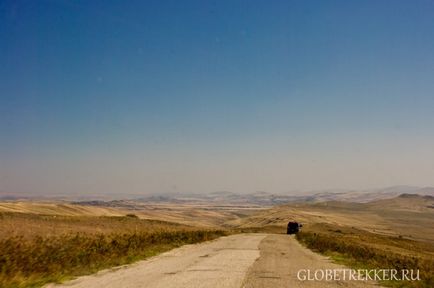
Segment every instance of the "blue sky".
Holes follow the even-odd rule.
[[[132,1],[127,4],[123,1],[0,1],[0,192],[47,194],[201,192],[224,190],[247,192],[262,190],[273,192],[329,188],[364,188],[399,184],[434,185],[434,16],[434,1]]]

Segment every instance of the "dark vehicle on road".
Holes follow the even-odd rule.
[[[292,221],[288,223],[287,228],[287,234],[294,234],[298,233],[300,229],[302,226],[302,224],[300,224],[297,222],[292,222]]]

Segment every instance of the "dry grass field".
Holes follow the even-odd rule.
[[[315,251],[329,256],[337,262],[358,269],[396,269],[399,271],[406,269],[419,270],[420,274],[420,281],[382,281],[381,284],[394,287],[421,287],[425,288],[434,287],[434,245],[430,242],[421,241],[406,239],[400,236],[388,236],[369,232],[352,227],[338,227],[328,224],[318,224],[308,224],[303,230],[297,234],[297,239],[306,246]]]
[[[0,287],[38,287],[49,282],[59,282],[75,276],[92,273],[105,268],[126,264],[151,256],[184,244],[195,243],[212,239],[226,234],[226,231],[155,220],[140,219],[134,214],[127,214],[123,216],[113,216],[65,215],[6,212],[0,212]]]
[[[277,206],[268,210],[262,211],[250,217],[230,222],[244,228],[253,227],[263,227],[272,226],[284,231],[286,223],[290,220],[294,220],[306,224],[324,223],[332,225],[336,227],[355,227],[365,231],[383,235],[396,236],[400,236],[404,238],[434,243],[434,209],[431,208],[434,202],[434,197],[428,196],[402,195],[396,198],[365,203],[337,202],[305,203],[292,203],[287,205]]]
[[[135,214],[141,219],[156,220],[160,220],[199,227],[212,227],[217,228],[225,225],[229,221],[237,221],[269,207],[262,207],[255,205],[233,205],[220,203],[216,204],[192,203],[146,203],[131,201],[97,202],[96,204],[92,202],[76,203],[63,202],[13,201],[5,202],[0,202],[0,212],[12,212],[35,215],[70,216],[124,216],[128,214]]]
[[[91,202],[82,204],[59,201],[55,202],[41,201],[5,201],[0,203],[0,267],[0,287],[36,287],[48,282],[57,282],[79,275],[90,273],[106,268],[133,262],[184,244],[194,243],[211,239],[229,233],[226,229],[222,229],[227,221],[233,221],[252,214],[261,208],[248,206],[216,204],[216,205],[181,203],[144,203],[131,201]]]
[[[76,205],[65,202],[41,201],[5,201],[0,203],[0,212],[12,212],[33,214],[52,215],[75,216],[121,216],[125,215],[124,211],[117,209],[109,207],[86,206],[82,205]]]
[[[9,237],[22,237],[27,239],[37,236],[41,236],[48,237],[74,233],[93,234],[132,233],[139,231],[153,232],[163,230],[167,231],[176,230],[196,230],[199,228],[165,221],[139,219],[131,214],[128,216],[77,216],[49,215],[31,214],[4,212],[0,214],[0,240]]]
[[[148,203],[128,201],[118,201],[107,203],[32,202],[28,201],[0,202],[0,248],[2,252],[0,259],[0,287],[31,287],[54,281],[59,281],[105,268],[132,262],[184,244],[208,240],[231,232],[256,232],[285,233],[288,220],[300,221],[304,226],[297,239],[308,247],[330,256],[352,267],[397,268],[407,267],[420,269],[425,281],[407,287],[432,287],[434,264],[434,198],[429,196],[402,195],[396,198],[365,203],[335,202],[307,203],[293,203],[269,208],[252,205],[242,205],[194,203]],[[383,284],[399,287],[402,283],[388,283]]]
[[[396,198],[365,203],[333,202],[290,204],[271,208],[270,210],[260,212],[250,217],[238,220],[238,225],[244,229],[257,230],[263,229],[280,233],[285,233],[286,223],[290,220],[295,220],[304,224],[302,231],[297,236],[298,240],[309,248],[332,257],[337,261],[355,268],[419,269],[422,280],[414,282],[400,281],[389,281],[382,283],[387,286],[400,287],[434,287],[434,211],[433,207],[434,197],[410,195],[402,195]]]

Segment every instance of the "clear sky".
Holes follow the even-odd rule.
[[[434,1],[346,1],[162,1],[17,1],[1,0],[0,5],[0,192],[46,194],[206,192],[225,190],[239,192],[265,191],[279,193],[288,191],[333,188],[368,188],[399,184],[434,185]]]

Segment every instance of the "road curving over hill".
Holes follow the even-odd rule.
[[[244,287],[248,288],[263,287],[368,287],[366,282],[336,282],[328,283],[321,281],[300,281],[297,277],[298,269],[340,268],[344,267],[332,263],[326,258],[314,253],[300,245],[292,236],[272,234],[239,234],[220,238],[209,242],[184,246],[143,261],[134,264],[100,272],[94,275],[80,277],[61,285],[50,284],[46,287],[61,287],[78,288],[91,287],[124,288],[145,288],[214,287],[232,288]]]

